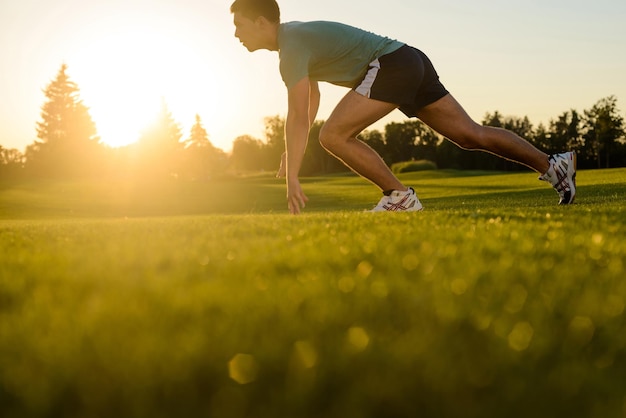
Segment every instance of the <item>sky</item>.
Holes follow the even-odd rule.
[[[264,117],[286,116],[286,90],[278,72],[278,54],[267,50],[250,53],[235,39],[229,0],[0,0],[0,146],[22,151],[36,140],[36,127],[45,98],[43,90],[54,79],[63,63],[68,65],[67,73],[80,89],[80,97],[89,108],[103,142],[116,147],[134,141],[156,115],[164,99],[186,138],[198,113],[213,144],[229,152],[233,139],[244,134],[264,139]],[[626,107],[626,4],[623,0],[471,0],[386,0],[382,2],[355,0],[279,0],[283,21],[331,20],[346,23],[399,40],[422,50],[431,58],[444,85],[479,123],[487,112],[529,118],[534,125],[546,124],[571,108],[582,112],[606,96],[615,95],[623,115]],[[324,83],[318,119],[325,119],[347,90]],[[397,110],[371,128],[383,130],[386,123],[407,120]]]

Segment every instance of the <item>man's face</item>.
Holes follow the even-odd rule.
[[[260,32],[258,23],[244,16],[240,13],[234,13],[235,37],[251,52],[261,48],[260,41]]]

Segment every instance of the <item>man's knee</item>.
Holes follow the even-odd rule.
[[[483,149],[488,136],[488,133],[484,126],[479,125],[475,125],[470,128],[461,131],[453,138],[449,138],[459,146],[462,148],[469,150]]]
[[[332,127],[325,124],[321,129],[319,133],[319,141],[322,146],[323,147],[328,150],[332,150],[338,146],[343,140],[341,135],[335,130]]]

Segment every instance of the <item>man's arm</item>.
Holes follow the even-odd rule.
[[[306,148],[310,127],[314,120],[319,106],[319,91],[317,82],[311,82],[306,76],[288,90],[288,112],[286,122],[286,167],[288,208],[292,214],[299,214],[308,199],[301,188],[298,176]]]
[[[320,92],[318,82],[311,80],[309,84],[309,128],[313,124],[316,118],[319,107],[320,101]],[[286,176],[287,157],[287,153],[285,151],[281,156],[280,166],[276,176],[277,177],[281,178]]]
[[[309,90],[310,94],[309,101],[309,125],[312,126],[315,121],[319,107],[320,101],[320,92],[319,87],[317,81],[310,80],[309,85]]]

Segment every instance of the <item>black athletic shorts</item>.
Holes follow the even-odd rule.
[[[418,110],[444,97],[448,92],[442,84],[429,58],[421,50],[405,45],[395,51],[384,55],[370,63],[368,70],[364,77],[353,90],[366,97],[399,105],[399,110],[409,117],[415,117]]]

